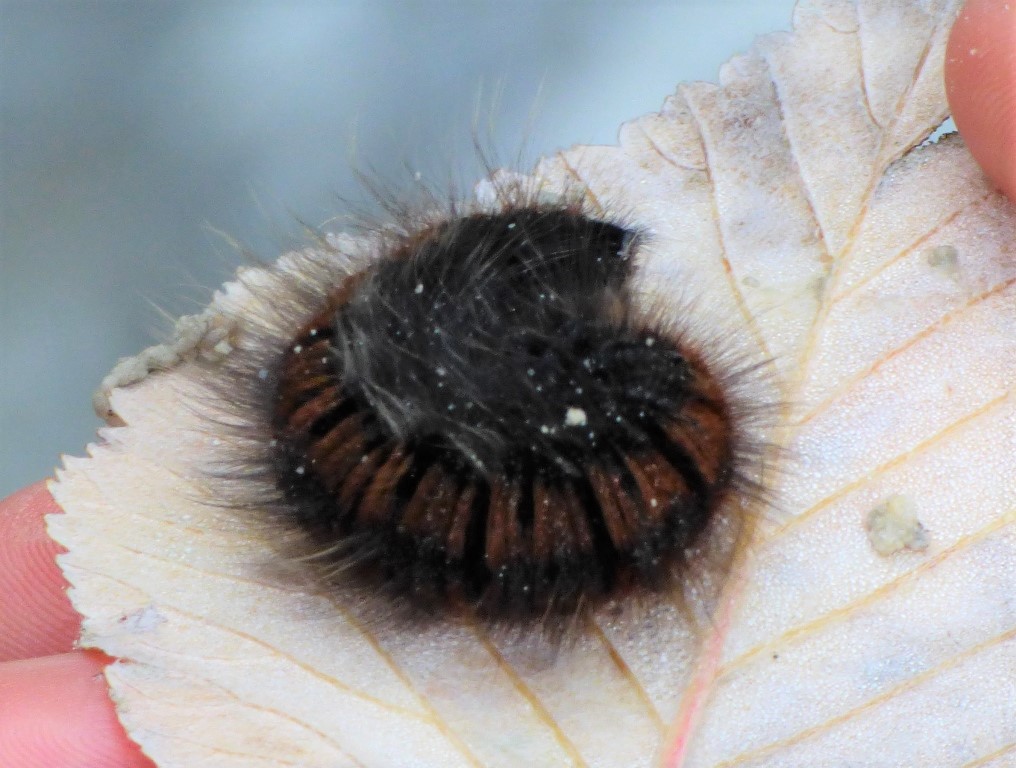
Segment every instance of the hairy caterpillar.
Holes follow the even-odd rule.
[[[734,362],[720,340],[697,327],[694,304],[662,306],[633,285],[641,253],[653,238],[635,223],[593,214],[578,189],[552,195],[506,174],[490,184],[493,201],[442,203],[432,194],[421,205],[388,205],[394,219],[354,237],[322,238],[319,247],[291,255],[244,283],[254,300],[192,333],[204,360],[216,407],[230,412],[229,424],[212,420],[223,433],[210,492],[217,502],[242,510],[271,527],[282,559],[328,588],[351,588],[384,603],[376,612],[429,617],[459,616],[515,626],[538,619],[546,627],[587,607],[650,592],[679,592],[682,577],[696,578],[709,528],[722,528],[724,560],[737,540],[744,504],[762,495],[757,479],[764,446],[755,428],[765,408],[749,395],[759,366]]]

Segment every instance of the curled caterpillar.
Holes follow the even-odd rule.
[[[260,309],[235,320],[244,329],[224,360],[213,362],[218,400],[230,401],[234,415],[218,476],[237,481],[220,496],[257,513],[276,530],[280,552],[326,585],[357,589],[421,616],[456,615],[509,624],[562,616],[627,595],[672,589],[711,521],[753,488],[746,478],[760,452],[747,435],[746,409],[716,355],[689,341],[682,317],[667,317],[631,287],[635,265],[648,236],[636,227],[591,216],[571,195],[552,200],[525,194],[505,197],[495,209],[453,206],[441,216],[408,217],[402,226],[377,232],[366,250],[363,238],[331,240],[326,248],[292,255],[248,286]]]

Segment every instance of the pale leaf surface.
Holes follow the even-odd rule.
[[[723,67],[719,84],[682,84],[661,111],[624,125],[618,147],[579,147],[543,162],[535,173],[549,188],[585,183],[593,203],[624,214],[652,234],[638,280],[654,301],[702,313],[696,323],[733,338],[750,356],[773,361],[783,465],[769,477],[777,507],[759,524],[704,633],[664,601],[644,614],[597,614],[580,643],[554,654],[537,642],[516,642],[457,625],[404,635],[366,621],[353,604],[313,596],[266,576],[262,564],[269,546],[245,520],[202,502],[196,479],[210,440],[187,400],[202,395],[191,362],[114,393],[113,409],[126,426],[106,429],[87,459],[68,459],[52,491],[67,514],[49,517],[50,531],[70,552],[60,559],[85,626],[81,643],[120,658],[106,673],[129,734],[164,768],[292,766],[650,766],[1001,766],[1016,759],[1016,212],[989,187],[957,137],[916,148],[947,113],[942,82],[944,45],[958,3],[951,0],[810,0],[798,5],[793,32],[770,35]],[[877,555],[864,530],[867,512],[894,495],[908,497],[929,535],[927,549]],[[224,310],[251,307],[252,298],[235,284],[215,299]]]

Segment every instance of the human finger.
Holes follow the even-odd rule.
[[[0,501],[0,662],[68,652],[79,634],[80,618],[71,606],[66,594],[67,583],[54,560],[61,548],[47,536],[44,515],[61,511],[42,482],[38,482]]]
[[[109,658],[92,651],[74,651],[66,654],[0,663],[0,760],[0,765],[30,768],[154,768],[154,764],[128,739],[116,717],[102,670]]]
[[[1012,199],[1016,201],[1016,2],[1002,2],[998,0],[968,0],[953,27],[947,47],[945,71],[947,95],[955,123],[970,151],[991,181]]]

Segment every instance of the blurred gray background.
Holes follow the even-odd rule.
[[[197,310],[240,261],[219,230],[266,259],[301,242],[299,220],[318,226],[343,211],[343,200],[366,201],[351,168],[369,171],[396,186],[417,170],[439,184],[455,178],[466,186],[480,174],[472,149],[474,114],[493,125],[491,146],[509,160],[525,147],[524,162],[576,143],[614,143],[621,122],[658,108],[680,80],[715,80],[721,62],[748,46],[756,33],[788,28],[794,0],[761,0],[513,2],[249,1],[68,2],[0,0],[0,496],[52,473],[61,453],[82,454],[99,423],[90,410],[90,394],[115,361],[155,341],[168,326],[157,308],[176,314]]]

